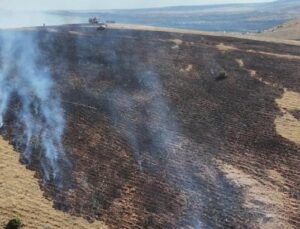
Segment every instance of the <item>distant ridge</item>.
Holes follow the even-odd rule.
[[[261,36],[264,36],[278,39],[293,40],[300,40],[300,17],[293,20],[292,20],[268,30],[261,34]]]

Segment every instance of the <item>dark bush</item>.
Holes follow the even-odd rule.
[[[222,73],[221,71],[215,79],[217,81],[225,80],[228,76],[226,72],[224,71],[222,71]]]
[[[13,218],[15,219],[11,219],[8,223],[5,228],[8,229],[17,229],[21,228],[21,220],[17,218]]]

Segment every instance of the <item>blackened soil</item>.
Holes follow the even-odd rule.
[[[52,30],[38,29],[27,33],[36,33],[45,63],[51,68],[57,91],[61,94],[67,124],[64,137],[65,148],[73,165],[71,189],[58,192],[52,185],[44,186],[46,195],[55,200],[56,207],[76,215],[81,215],[91,220],[101,219],[113,228],[183,228],[191,227],[212,228],[257,228],[261,219],[268,219],[264,211],[254,210],[245,205],[245,189],[228,178],[217,162],[231,165],[262,183],[269,181],[268,170],[276,170],[286,181],[285,185],[275,187],[295,202],[293,209],[287,205],[285,210],[279,213],[278,217],[296,228],[300,226],[299,205],[300,193],[299,174],[300,150],[298,145],[280,136],[276,131],[274,121],[280,112],[275,100],[283,95],[282,87],[300,93],[300,61],[242,51],[249,50],[295,55],[300,55],[300,47],[231,38],[146,31],[114,30],[97,31],[94,27],[64,26]],[[276,83],[279,87],[270,86],[252,77],[247,69],[253,69],[266,81]],[[236,47],[237,50],[225,52],[215,48],[220,43]],[[222,72],[226,72],[227,77],[219,81],[214,79]],[[246,67],[240,67],[235,59],[242,59]],[[265,208],[264,202],[257,205]],[[175,39],[183,40],[180,45]]]

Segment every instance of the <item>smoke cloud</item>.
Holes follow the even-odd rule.
[[[41,165],[44,182],[54,181],[59,183],[62,174],[61,167],[70,165],[63,148],[62,139],[65,125],[64,114],[59,97],[54,89],[50,71],[47,67],[42,65],[42,56],[38,47],[37,40],[32,32],[4,31],[0,34],[1,47],[0,54],[1,61],[0,70],[0,128],[5,129],[5,117],[9,115],[15,117],[13,134],[15,145],[23,151],[22,157],[24,161],[30,165],[33,158],[38,159]]]
[[[142,171],[156,175],[165,177],[168,182],[186,194],[188,216],[183,215],[179,222],[187,227],[195,228],[199,229],[204,227],[204,223],[200,221],[198,205],[201,200],[201,182],[196,182],[196,178],[192,170],[197,167],[193,162],[198,163],[194,156],[194,152],[198,152],[201,156],[201,150],[198,144],[194,144],[191,140],[183,135],[177,121],[175,109],[165,95],[164,86],[159,74],[153,70],[141,71],[137,70],[137,72],[130,77],[130,83],[119,79],[120,85],[112,89],[107,95],[107,103],[111,118],[118,132],[126,139],[130,146],[135,160]],[[197,206],[194,206],[196,202]]]
[[[134,91],[122,86],[114,89],[107,95],[110,113],[113,121],[119,131],[121,131],[123,136],[125,136],[131,147],[133,152],[133,156],[142,169],[143,159],[143,154],[152,154],[149,156],[154,159],[161,156],[165,157],[167,153],[168,146],[175,138],[176,125],[170,114],[170,109],[162,95],[163,91],[161,87],[161,83],[158,74],[152,71],[146,71],[138,76],[132,76],[138,89]]]

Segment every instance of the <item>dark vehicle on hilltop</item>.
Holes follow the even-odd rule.
[[[107,24],[105,23],[100,23],[98,28],[97,29],[98,31],[102,31],[106,29],[107,28]]]

